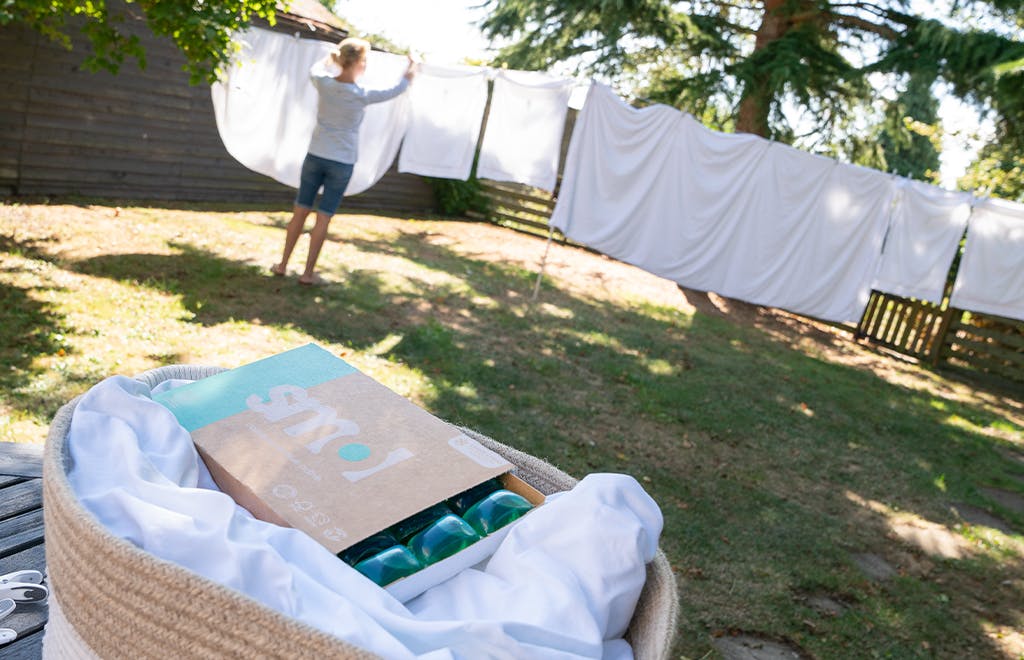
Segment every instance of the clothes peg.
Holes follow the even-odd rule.
[[[16,607],[15,600],[8,598],[0,600],[0,620],[2,620],[12,613]],[[0,646],[15,640],[18,634],[13,629],[5,628],[0,628]]]
[[[48,597],[48,588],[44,585],[35,583],[19,582],[8,582],[4,583],[0,583],[0,599],[10,599],[15,602],[28,603],[45,603]]]
[[[18,583],[41,584],[43,580],[43,575],[40,571],[28,569],[30,570],[22,570],[10,573],[0,576],[0,585],[11,583]]]

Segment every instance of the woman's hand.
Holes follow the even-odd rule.
[[[417,64],[411,55],[407,55],[408,65],[407,69],[403,77],[411,82],[415,76],[417,71]]]

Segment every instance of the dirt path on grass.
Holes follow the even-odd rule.
[[[960,401],[979,403],[1020,425],[1024,423],[1024,398],[1019,396],[1019,386],[997,379],[969,380],[959,375],[956,379],[945,378],[919,365],[916,360],[856,341],[849,331],[780,310],[754,305],[708,293],[681,289],[674,283],[638,268],[586,250],[552,242],[544,266],[545,275],[562,289],[575,294],[619,303],[644,302],[727,319],[734,323],[758,328],[784,344],[831,362],[869,371],[892,383]],[[410,223],[377,217],[374,221],[392,224],[396,231],[421,235],[425,240],[477,259],[514,264],[533,272],[540,272],[546,245],[546,239],[486,224],[451,222]],[[543,287],[538,302],[544,304]]]

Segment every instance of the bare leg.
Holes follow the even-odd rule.
[[[312,210],[298,205],[294,205],[293,215],[287,226],[285,242],[283,254],[281,262],[273,266],[271,270],[276,274],[283,275],[286,273],[288,263],[295,246],[303,230],[306,218],[310,214]]]
[[[315,273],[315,268],[321,249],[326,237],[328,229],[332,216],[322,212],[318,211],[316,215],[316,222],[310,234],[310,243],[308,256],[304,273],[300,276],[299,281],[304,283],[311,284],[318,282],[319,280]]]

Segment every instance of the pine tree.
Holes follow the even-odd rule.
[[[906,177],[926,181],[935,181],[940,165],[939,150],[936,145],[935,129],[938,122],[938,101],[931,91],[935,75],[919,74],[910,75],[906,89],[898,97],[887,105],[877,140],[885,161],[881,169]]]
[[[918,104],[924,100],[914,80],[938,80],[958,96],[995,115],[1007,139],[1024,146],[1024,48],[1019,29],[1024,13],[1018,0],[955,0],[957,15],[943,20],[913,13],[910,0],[690,0],[489,0],[482,27],[488,36],[505,45],[496,59],[516,68],[547,69],[560,62],[573,62],[581,72],[596,73],[633,88],[648,99],[681,107],[717,125],[786,141],[794,139],[794,127],[786,120],[787,103],[803,111],[818,132],[829,133],[850,120],[852,111],[875,100],[877,82],[903,88]],[[925,106],[906,106],[907,111],[920,112]]]

